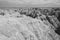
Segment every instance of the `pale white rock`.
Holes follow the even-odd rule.
[[[30,40],[31,39],[31,40],[52,40],[54,38],[55,39],[54,35],[55,36],[55,34],[53,35],[54,31],[52,31],[52,33],[50,33],[51,32],[50,26],[49,25],[47,25],[41,20],[40,19],[33,19],[34,18],[28,17],[23,15],[22,17],[18,18],[14,16],[20,15],[11,10],[8,12],[11,13],[11,15],[12,17],[8,16],[5,15],[5,16],[0,16],[0,34],[4,35],[6,38],[8,38],[8,40],[25,40],[26,39],[26,40]],[[53,37],[53,38],[50,37]],[[13,14],[12,14],[13,13]],[[49,34],[50,34],[50,35]],[[51,35],[52,34],[52,35]],[[56,38],[57,38],[57,37]],[[49,38],[49,39],[48,39]]]

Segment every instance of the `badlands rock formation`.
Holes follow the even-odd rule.
[[[12,10],[13,9],[6,10],[8,9],[4,10],[0,10],[0,40],[60,40],[60,37],[57,31],[58,26],[59,28],[59,23],[60,23],[58,19],[58,15],[56,18],[55,15],[49,14],[47,13],[51,13],[50,12],[46,10],[47,11],[42,12],[44,11],[42,9],[32,8],[30,9],[25,10],[27,9],[20,9],[14,10],[16,9]],[[53,16],[50,16],[51,15]]]

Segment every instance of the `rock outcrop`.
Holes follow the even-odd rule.
[[[33,9],[28,9],[24,11],[25,10],[19,10],[21,9],[17,10],[2,10],[0,13],[0,40],[59,40],[60,38],[59,34],[60,35],[57,31],[60,31],[60,30],[58,30],[60,26],[60,22],[54,13],[53,15],[48,13],[50,13],[50,11],[45,9],[46,10],[43,14],[43,10],[38,8],[31,8]],[[44,15],[44,13],[45,13],[45,14]],[[58,15],[58,17],[59,17],[59,16]]]

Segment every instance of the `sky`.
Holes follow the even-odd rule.
[[[58,0],[0,0],[0,7],[21,7],[24,6],[22,7],[29,6],[60,6],[60,1]]]

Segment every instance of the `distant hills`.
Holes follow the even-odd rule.
[[[0,7],[60,7],[59,3],[58,5],[53,3],[43,4],[39,4],[35,5],[31,4],[17,4],[6,1],[0,1]]]

